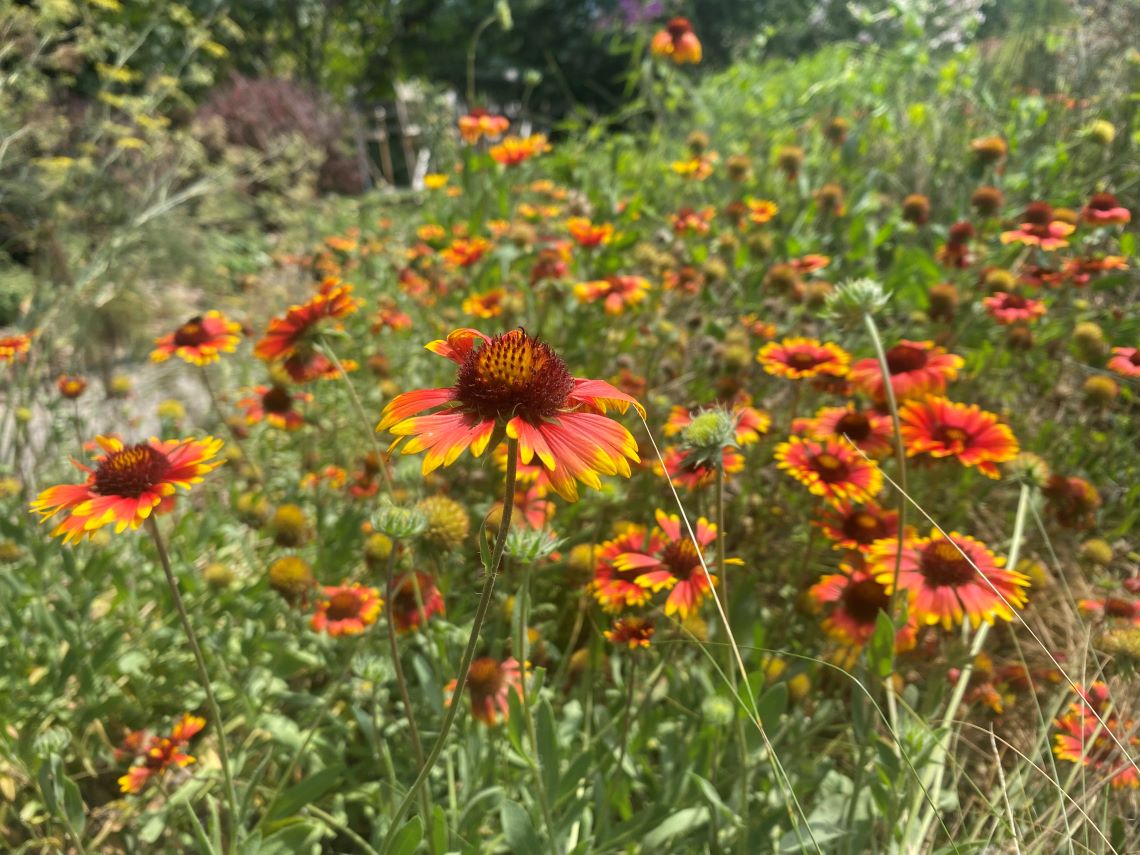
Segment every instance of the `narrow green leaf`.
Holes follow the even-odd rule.
[[[504,834],[512,855],[543,855],[547,851],[541,845],[530,816],[523,806],[511,800],[503,800],[500,804],[500,817]]]
[[[435,804],[432,810],[431,836],[432,851],[439,853],[447,851],[448,847],[448,832],[446,816],[445,812],[441,805]]]
[[[539,759],[541,766],[546,793],[557,793],[560,777],[560,759],[557,738],[557,733],[553,710],[548,700],[544,698],[538,706],[537,712],[536,731]]]
[[[770,687],[757,701],[757,710],[762,725],[766,727],[774,725],[787,708],[788,692],[787,683],[779,682]]]
[[[893,672],[893,661],[896,631],[891,618],[884,611],[880,611],[877,616],[875,628],[867,648],[868,662],[871,671],[881,679],[888,677]]]
[[[708,806],[701,806],[680,810],[660,823],[643,838],[643,851],[650,852],[657,852],[674,839],[688,834],[706,825],[710,817],[710,812]]]
[[[339,784],[344,772],[343,763],[320,770],[282,793],[268,811],[268,820],[278,819],[296,814],[301,808],[316,801]]]

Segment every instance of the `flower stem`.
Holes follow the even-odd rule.
[[[194,657],[201,682],[205,691],[210,714],[215,724],[218,738],[219,754],[225,785],[230,815],[231,833],[231,845],[237,841],[239,831],[238,802],[232,776],[229,755],[225,736],[224,719],[213,691],[212,684],[204,657],[179,590],[178,582],[172,571],[169,556],[154,515],[147,518],[146,525],[151,534],[186,637]]]
[[[391,612],[391,604],[389,603],[387,626],[388,643],[398,686],[408,724],[410,738],[418,767],[423,767],[425,758],[422,743],[416,722],[406,679],[400,658],[395,624]],[[398,543],[393,540],[386,563],[386,594],[390,601],[393,595],[394,567]],[[429,821],[431,814],[431,804],[427,784],[418,788],[425,824]],[[429,847],[432,845],[429,834]]]
[[[456,695],[445,711],[439,733],[415,780],[393,815],[380,850],[381,855],[388,855],[402,821],[409,810],[419,788],[424,785],[442,751],[461,704],[459,696],[464,691],[470,668],[479,640],[480,630],[488,612],[495,583],[501,564],[514,506],[514,492],[517,469],[518,440],[508,438],[507,457],[507,467],[504,490],[504,507],[498,534],[491,557],[485,568],[484,584],[466,647],[463,654],[456,683]],[[425,817],[425,824],[430,817]]]
[[[252,479],[258,483],[263,483],[260,469],[249,454],[246,445],[234,427],[226,417],[216,394],[209,376],[209,370],[202,365],[201,375],[212,406],[218,418],[226,428],[241,454],[242,458],[249,467],[253,477]]]
[[[868,311],[862,316],[875,349],[882,378],[884,392],[891,415],[896,465],[898,473],[898,511],[896,557],[893,572],[888,614],[893,624],[897,617],[899,579],[904,543],[908,498],[906,456],[901,434],[901,425],[896,397],[891,379],[891,374],[885,351],[874,318]],[[890,726],[893,733],[899,733],[898,709],[892,673],[887,675],[884,684]],[[892,740],[896,753],[900,751],[897,740]]]

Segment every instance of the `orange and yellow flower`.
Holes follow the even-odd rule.
[[[868,500],[862,503],[843,501],[825,508],[818,520],[813,521],[833,544],[833,549],[840,549],[867,552],[876,541],[897,536],[899,517],[898,511],[886,509],[873,500]]]
[[[150,778],[162,776],[171,767],[184,767],[197,761],[183,750],[194,736],[205,727],[205,719],[185,713],[174,726],[170,735],[165,737],[151,737],[144,750],[139,755],[142,759],[141,763],[132,767],[126,775],[121,776],[118,781],[122,793],[139,793]],[[139,738],[133,741],[141,743],[142,732],[136,732]]]
[[[844,441],[832,439],[813,440],[794,436],[787,441],[778,445],[775,452],[778,467],[806,486],[811,493],[837,505],[844,501],[867,502],[881,490],[883,481],[882,474],[876,465],[861,456]]]
[[[633,307],[644,300],[649,290],[649,281],[641,277],[630,275],[612,275],[605,279],[579,283],[574,286],[574,295],[581,303],[593,303],[602,299],[605,312],[611,315],[619,315],[627,308]]]
[[[843,377],[847,375],[850,362],[850,355],[835,343],[822,343],[814,339],[798,337],[790,337],[778,342],[769,342],[762,347],[755,358],[768,374],[789,379],[815,378],[824,375],[832,377]]]
[[[1086,766],[1108,781],[1114,789],[1140,788],[1140,775],[1135,760],[1128,755],[1140,746],[1140,741],[1135,722],[1112,696],[1106,683],[1097,681],[1085,689],[1078,687],[1078,699],[1071,704],[1066,713],[1055,720],[1054,724],[1059,730],[1054,739],[1054,755],[1060,759]]]
[[[904,339],[886,351],[886,360],[894,393],[897,399],[901,400],[944,391],[948,382],[957,378],[958,372],[965,364],[962,358],[934,345],[933,341],[913,341]],[[867,357],[851,366],[848,378],[856,388],[879,402],[885,401],[883,376],[877,359]]]
[[[98,528],[113,524],[117,534],[128,528],[136,529],[145,522],[160,504],[171,501],[178,487],[186,490],[203,480],[203,476],[222,464],[225,460],[215,459],[224,443],[212,437],[164,441],[153,438],[147,442],[126,446],[117,437],[99,436],[95,440],[105,453],[93,459],[93,468],[76,463],[89,476],[84,484],[54,486],[43,491],[29,507],[45,521],[62,511],[67,514],[52,532],[52,536],[63,536],[66,544],[91,536]]]
[[[1052,206],[1045,202],[1034,202],[1027,206],[1022,222],[1017,229],[1002,232],[1000,238],[1002,244],[1017,243],[1030,246],[1037,246],[1046,251],[1068,246],[1068,237],[1075,229],[1074,225],[1055,218]]]
[[[919,402],[914,400],[903,403],[899,411],[900,431],[907,456],[927,455],[932,458],[956,457],[963,466],[974,467],[990,478],[998,478],[1000,474],[996,464],[1011,460],[1019,453],[1018,443],[1009,427],[1001,423],[995,414],[982,410],[976,405],[959,404],[942,397],[929,396]]]
[[[151,361],[162,362],[175,355],[191,364],[204,365],[217,361],[220,353],[229,353],[235,350],[240,340],[240,325],[227,319],[223,314],[217,311],[210,311],[203,315],[195,316],[170,333],[155,340],[156,348],[151,354]]]
[[[692,491],[698,490],[713,484],[717,476],[717,470],[712,461],[703,459],[703,455],[687,452],[675,446],[667,446],[662,452],[663,464],[655,463],[654,470],[657,475],[667,474],[674,486]],[[743,455],[733,448],[723,448],[721,452],[720,467],[726,477],[743,471],[745,463]]]
[[[398,633],[405,633],[418,628],[427,620],[436,615],[445,614],[445,602],[433,576],[425,572],[416,571],[404,575],[394,580],[389,592],[388,614]]]
[[[314,338],[322,321],[340,319],[358,310],[363,302],[351,296],[352,287],[331,276],[323,282],[318,293],[303,304],[291,306],[284,316],[271,319],[265,334],[255,347],[254,354],[267,362],[282,362],[289,375],[298,383],[337,373],[330,359],[315,350]]]
[[[441,254],[445,261],[453,267],[464,268],[469,267],[479,261],[493,246],[491,242],[485,238],[480,237],[468,238],[458,238],[452,242],[450,246],[443,250]]]
[[[260,385],[253,388],[252,394],[238,401],[237,405],[244,413],[246,424],[251,425],[266,421],[271,425],[280,429],[290,431],[299,429],[305,422],[304,416],[295,409],[296,402],[311,402],[312,395],[301,392],[292,392],[283,386],[275,384],[271,386]]]
[[[61,375],[57,381],[57,387],[61,396],[67,399],[75,400],[82,396],[88,385],[86,379],[80,376],[70,375]]]
[[[892,447],[893,429],[891,416],[873,409],[860,409],[853,402],[843,407],[823,407],[811,419],[797,419],[793,428],[795,432],[821,439],[845,437],[870,457],[878,458],[890,453]]]
[[[501,315],[503,311],[507,293],[506,288],[496,287],[483,292],[472,293],[462,301],[462,310],[466,313],[482,319],[487,319]]]
[[[609,223],[594,224],[586,217],[570,217],[565,223],[567,230],[578,245],[583,248],[592,248],[609,243],[613,239],[614,227]]]
[[[951,532],[948,539],[935,530],[925,539],[909,533],[902,544],[901,559],[897,539],[879,540],[867,554],[868,571],[891,593],[898,560],[898,586],[910,598],[910,612],[921,625],[941,625],[947,630],[966,621],[976,628],[983,622],[992,624],[997,617],[1009,621],[1013,619],[1013,610],[1025,606],[1028,577],[1003,567],[1004,559],[993,554],[984,544],[970,537]]]
[[[697,235],[706,235],[710,230],[711,224],[715,214],[715,208],[708,206],[699,210],[684,206],[675,213],[670,215],[670,222],[676,235],[681,236],[688,234]]]
[[[338,586],[323,586],[323,596],[318,602],[311,620],[312,629],[317,632],[324,632],[333,637],[359,634],[375,623],[380,613],[383,602],[377,589],[357,584],[346,584]]]
[[[24,359],[30,348],[32,334],[13,333],[0,336],[0,364],[12,362]]]
[[[761,225],[769,222],[779,213],[779,206],[774,202],[769,200],[761,199],[747,198],[745,202],[748,212],[747,220],[753,224]]]
[[[578,500],[578,481],[599,489],[599,474],[631,476],[629,461],[638,462],[636,443],[629,431],[605,415],[610,406],[624,413],[631,405],[644,416],[644,409],[635,399],[604,381],[572,377],[562,359],[546,344],[518,329],[492,337],[466,327],[452,332],[447,339],[430,343],[426,348],[458,364],[456,383],[451,387],[420,390],[399,395],[386,406],[377,430],[388,430],[397,437],[390,448],[402,445],[405,455],[425,451],[423,474],[453,463],[467,448],[478,458],[496,435],[518,440],[521,460],[529,464],[535,457],[546,467],[551,487],[568,502]],[[444,408],[427,416],[418,414],[438,407]]]
[[[844,644],[859,648],[866,644],[875,632],[879,612],[889,613],[890,597],[886,587],[865,569],[841,563],[838,573],[825,575],[809,590],[808,595],[817,609],[830,608],[821,625],[828,636]],[[896,632],[895,652],[903,652],[914,648],[917,633],[913,620],[908,618],[908,622]]]
[[[640,584],[638,580],[644,572],[639,566],[617,567],[616,560],[620,556],[633,552],[643,552],[656,553],[664,547],[661,532],[637,525],[630,525],[616,537],[595,547],[595,560],[594,577],[590,584],[590,590],[598,604],[606,611],[611,613],[646,604],[651,599],[652,593],[649,586]]]
[[[716,575],[707,575],[701,561],[702,552],[717,539],[717,526],[702,517],[697,522],[695,528],[696,542],[683,530],[681,517],[656,510],[656,526],[647,544],[615,557],[612,562],[615,569],[628,574],[637,572],[634,583],[655,592],[669,590],[664,609],[666,615],[680,614],[682,621],[697,609],[710,590],[709,580],[716,584]],[[726,563],[740,564],[739,559],[727,559]]]
[[[513,691],[520,699],[523,676],[519,663],[513,657],[500,661],[492,657],[485,656],[474,659],[471,664],[466,682],[470,700],[470,709],[474,718],[486,725],[493,726],[509,718],[509,693]],[[445,689],[448,696],[446,703],[451,704],[458,682],[454,680]]]
[[[676,65],[701,63],[702,55],[702,45],[693,31],[689,21],[682,17],[674,17],[668,21],[663,29],[654,34],[650,44],[651,55],[667,57]]]
[[[463,140],[469,144],[477,143],[481,138],[494,139],[499,137],[506,132],[510,124],[509,120],[504,116],[492,114],[481,108],[476,108],[458,119],[458,127]]]
[[[492,147],[489,151],[490,156],[498,163],[508,166],[515,166],[540,154],[551,151],[551,147],[544,134],[536,134],[524,139],[513,136],[508,136],[499,144]]]
[[[616,645],[627,645],[630,650],[649,647],[651,639],[655,631],[652,622],[645,618],[639,617],[616,618],[610,629],[604,631],[603,635],[607,640]]]

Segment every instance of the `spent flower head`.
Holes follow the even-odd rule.
[[[889,293],[884,291],[882,284],[875,280],[866,277],[844,281],[825,297],[824,315],[837,321],[853,324],[861,322],[864,316],[877,314],[886,306],[890,297]]]
[[[736,433],[737,419],[735,415],[719,406],[701,412],[684,428],[681,435],[683,447],[687,457],[691,462],[709,466],[718,465],[722,459],[724,449],[737,447]]]
[[[534,563],[548,556],[555,551],[562,541],[552,532],[548,530],[512,526],[507,535],[504,547],[506,554],[515,560],[530,563]]]
[[[391,505],[380,508],[373,516],[372,525],[374,530],[396,540],[403,540],[411,538],[423,533],[428,527],[428,518],[425,512],[418,508],[408,508]]]

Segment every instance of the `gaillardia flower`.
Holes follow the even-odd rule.
[[[890,611],[890,597],[885,586],[864,569],[841,564],[837,573],[825,575],[809,590],[808,595],[816,607],[822,609],[831,606],[821,625],[828,636],[845,644],[860,647],[866,644],[875,631],[879,613]],[[914,648],[916,633],[914,623],[910,619],[896,634],[895,650],[901,652]]]
[[[674,17],[667,22],[664,28],[654,35],[650,44],[650,51],[655,56],[667,56],[677,65],[689,63],[698,64],[702,58],[702,45],[692,29],[690,22],[685,17]]]
[[[252,389],[253,394],[238,401],[237,406],[244,412],[246,424],[251,425],[264,421],[280,429],[291,431],[299,429],[305,422],[304,416],[295,409],[295,402],[307,402],[312,400],[312,396],[302,392],[292,392],[283,386],[275,384],[271,386],[257,386]]]
[[[1046,311],[1046,305],[1041,301],[1027,298],[1018,294],[999,291],[982,300],[987,312],[1001,325],[1009,325],[1017,323],[1028,323],[1036,320],[1044,315]]]
[[[93,468],[76,463],[89,476],[84,484],[60,485],[45,489],[29,507],[45,520],[64,510],[68,514],[52,532],[52,536],[63,536],[65,542],[75,542],[104,526],[114,524],[117,534],[128,528],[137,529],[164,500],[169,500],[179,487],[187,490],[225,460],[214,459],[223,446],[222,440],[211,437],[163,441],[153,438],[147,442],[128,446],[116,437],[99,436],[95,439],[105,453],[95,458]]]
[[[512,657],[500,662],[493,657],[485,656],[472,660],[467,679],[467,688],[469,692],[471,713],[475,719],[489,726],[496,725],[501,720],[505,722],[509,716],[509,693],[513,691],[520,697],[523,675],[518,661]],[[458,682],[454,680],[445,688],[448,695],[447,703],[451,704]]]
[[[1109,193],[1095,193],[1081,212],[1081,218],[1088,224],[1098,226],[1125,224],[1132,220],[1129,210],[1120,205],[1115,196]]]
[[[131,768],[129,772],[117,779],[122,793],[139,793],[150,778],[160,776],[173,767],[184,767],[197,761],[183,750],[194,736],[205,727],[205,719],[186,713],[173,727],[170,736],[164,737],[152,736],[141,754],[142,763]],[[135,732],[129,742],[139,743],[145,734],[141,732]]]
[[[1113,356],[1108,360],[1107,368],[1125,377],[1140,377],[1140,349],[1131,347],[1112,347]]]
[[[416,571],[404,575],[395,580],[389,592],[388,616],[393,622],[398,633],[405,633],[417,628],[426,620],[437,614],[443,614],[445,610],[445,602],[433,576],[425,572]]]
[[[1140,746],[1140,737],[1137,733],[1135,721],[1129,717],[1127,710],[1119,710],[1118,699],[1113,698],[1106,683],[1097,681],[1085,689],[1078,687],[1078,699],[1070,705],[1066,713],[1053,722],[1060,730],[1055,736],[1054,753],[1058,758],[1085,766],[1106,778],[1114,789],[1140,788],[1140,773],[1129,753]]]
[[[649,282],[642,277],[630,275],[614,275],[602,280],[590,281],[576,284],[573,289],[575,297],[582,303],[592,303],[601,300],[606,313],[612,315],[621,314],[625,308],[635,306],[645,298],[649,289]]]
[[[899,589],[911,598],[910,613],[921,623],[929,625],[941,624],[947,630],[967,620],[976,628],[983,622],[992,623],[997,618],[1013,620],[1013,609],[1020,609],[1026,602],[1025,588],[1029,585],[1028,577],[1004,568],[1004,559],[995,555],[980,542],[970,537],[951,532],[948,540],[935,530],[927,539],[911,535],[904,538],[898,572]],[[891,593],[899,550],[897,539],[878,540],[867,555],[868,571]]]
[[[311,619],[311,625],[314,631],[325,632],[331,636],[353,635],[362,633],[367,627],[375,623],[382,607],[383,603],[378,590],[358,584],[344,584],[340,586],[324,586],[322,599],[317,603],[316,610]]]
[[[286,370],[296,382],[305,382],[324,376],[335,369],[330,360],[315,350],[313,338],[321,321],[342,318],[356,311],[362,303],[351,296],[352,286],[331,277],[323,282],[318,293],[303,304],[291,306],[284,316],[271,319],[264,337],[255,346],[254,354],[267,362],[283,362]]]
[[[832,343],[821,343],[814,339],[791,337],[779,342],[769,342],[760,349],[756,358],[767,373],[789,379],[813,378],[822,375],[841,378],[847,374],[850,361],[849,355],[837,345]]]
[[[882,488],[882,473],[874,463],[863,458],[843,440],[829,439],[814,440],[793,436],[788,441],[778,445],[775,452],[778,467],[806,486],[810,492],[835,505],[844,501],[865,502],[874,497]]]
[[[1068,245],[1068,237],[1075,229],[1074,225],[1056,218],[1052,206],[1045,202],[1035,202],[1028,205],[1023,215],[1023,221],[1017,229],[1002,232],[1000,238],[1003,245],[1015,242],[1025,245],[1037,246],[1046,251],[1062,248]]]
[[[502,142],[489,150],[489,154],[496,162],[506,166],[515,166],[533,157],[552,150],[544,134],[535,134],[526,138],[511,136],[504,138]]]
[[[946,387],[947,382],[956,379],[958,372],[964,365],[964,360],[929,341],[913,341],[904,339],[886,351],[886,360],[894,393],[898,399],[917,397],[929,393],[941,393]],[[877,358],[867,358],[852,364],[848,377],[855,387],[880,402],[885,400],[883,377]]]
[[[240,325],[227,319],[223,314],[217,311],[210,311],[205,314],[190,319],[173,332],[155,340],[156,348],[150,355],[153,362],[163,362],[175,355],[191,364],[204,365],[217,361],[220,353],[229,353],[235,350],[240,340]]]
[[[870,500],[861,504],[844,501],[826,508],[814,523],[820,527],[827,538],[833,542],[833,548],[867,552],[876,541],[897,536],[899,512],[883,508],[876,501]]]
[[[659,532],[647,530],[644,526],[630,525],[616,537],[595,547],[594,577],[589,587],[595,599],[603,609],[609,612],[619,612],[627,608],[646,604],[652,596],[648,586],[640,585],[637,580],[644,573],[640,567],[618,568],[614,562],[618,557],[631,552],[658,552],[664,545]]]
[[[466,448],[478,458],[496,434],[518,440],[521,461],[528,464],[536,457],[546,467],[552,489],[568,501],[577,501],[578,481],[599,489],[599,474],[630,476],[629,461],[639,462],[635,441],[628,430],[604,415],[609,406],[624,413],[631,404],[644,416],[645,410],[635,399],[604,381],[572,377],[562,359],[547,345],[519,328],[493,337],[465,327],[426,347],[459,365],[454,386],[398,394],[385,408],[377,430],[388,430],[396,436],[392,449],[404,442],[403,454],[425,451],[423,473],[454,463]],[[445,408],[429,415],[417,415],[436,406]]]
[[[961,464],[968,467],[974,466],[991,479],[1001,477],[996,464],[1013,459],[1019,452],[1018,443],[1011,430],[999,421],[995,414],[982,410],[976,405],[966,405],[953,402],[941,397],[930,396],[921,401],[907,401],[899,408],[900,431],[908,457],[925,454],[933,458],[956,457]]]
[[[458,127],[463,140],[469,144],[474,144],[484,137],[490,139],[497,138],[508,130],[510,122],[505,116],[490,114],[486,109],[476,108],[458,119]]]
[[[701,553],[717,539],[717,526],[702,517],[695,526],[696,544],[683,529],[680,517],[657,509],[656,516],[657,526],[648,546],[619,555],[613,561],[614,568],[628,573],[637,572],[635,583],[652,591],[670,590],[665,605],[666,616],[678,613],[683,621],[696,610],[710,589],[709,580],[716,584],[716,575],[707,575],[701,563]],[[726,563],[741,564],[740,559],[727,559]]]
[[[652,622],[645,618],[639,617],[617,618],[610,629],[603,632],[605,639],[616,645],[628,645],[629,649],[646,648],[650,647],[650,640],[654,633]]]
[[[872,409],[860,409],[851,403],[844,407],[823,407],[810,419],[797,420],[794,430],[820,439],[846,437],[870,457],[878,458],[890,453],[892,447],[893,429],[890,416]]]
[[[0,364],[8,362],[14,362],[25,357],[30,348],[32,336],[27,334],[15,333],[11,334],[0,335]]]

